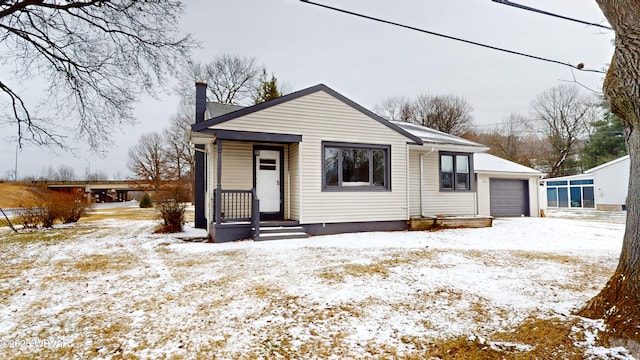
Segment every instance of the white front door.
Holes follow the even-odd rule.
[[[260,201],[260,213],[276,213],[280,212],[281,206],[281,188],[280,151],[272,150],[266,150],[260,149],[259,153],[256,157],[256,167],[255,171],[256,179],[256,190],[258,198]]]

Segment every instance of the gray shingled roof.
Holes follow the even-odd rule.
[[[436,130],[423,126],[406,122],[398,121],[388,121],[391,123],[401,128],[407,132],[423,140],[424,143],[461,145],[476,147],[485,149],[488,148],[484,145],[465,139]]]
[[[207,109],[209,116],[209,118],[213,118],[245,108],[243,106],[226,104],[219,103],[213,102],[207,102],[206,107],[207,105]]]

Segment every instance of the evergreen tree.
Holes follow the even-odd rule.
[[[149,194],[147,193],[145,193],[140,202],[139,205],[140,208],[149,208],[153,206],[153,204]]]
[[[627,154],[625,146],[624,127],[618,117],[610,112],[607,112],[602,120],[596,121],[591,124],[594,129],[587,142],[581,150],[581,168],[588,169],[618,158]]]
[[[267,76],[266,69],[263,68],[261,77],[260,78],[260,84],[257,90],[257,93],[254,100],[255,104],[257,104],[271,100],[275,99],[283,95],[281,91],[278,88],[277,82],[277,78],[272,74],[269,80]]]

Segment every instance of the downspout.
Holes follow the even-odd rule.
[[[479,216],[479,195],[478,191],[479,183],[479,177],[477,173],[475,173],[474,176],[475,185],[474,188],[475,196],[475,200],[474,207],[475,207],[474,211],[476,216]]]
[[[424,173],[424,169],[423,160],[425,156],[430,154],[434,152],[436,148],[432,147],[430,151],[425,153],[421,154],[419,158],[420,166],[420,181],[419,185],[420,199],[420,213],[421,217],[425,218],[423,200],[423,196],[424,188],[423,190]]]
[[[291,216],[291,185],[290,174],[288,171],[287,176],[287,216],[290,220]]]
[[[409,146],[406,146],[406,160],[405,158],[406,166],[405,165],[406,173],[405,194],[406,204],[406,219],[409,220],[411,219],[410,196],[410,156]]]

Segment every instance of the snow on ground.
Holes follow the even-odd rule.
[[[185,242],[170,235],[152,234],[156,221],[100,221],[38,233],[39,241],[13,241],[7,231],[0,230],[1,264],[4,269],[0,291],[0,346],[9,357],[87,358],[183,356],[187,358],[271,358],[288,353],[291,357],[324,358],[396,357],[415,353],[432,340],[470,335],[481,337],[513,328],[529,317],[545,318],[568,316],[602,287],[615,268],[624,229],[624,224],[551,218],[495,219],[493,228],[448,230],[433,232],[375,232],[312,237],[308,239],[257,242],[244,241],[221,244]],[[592,358],[613,357],[611,349],[600,349],[586,339]],[[198,229],[187,229],[185,235],[198,236]],[[614,353],[631,360],[622,348]],[[533,344],[521,344],[523,351]]]

